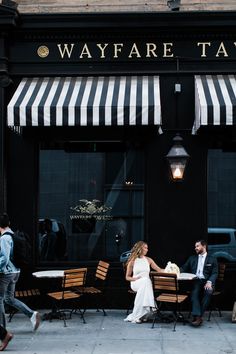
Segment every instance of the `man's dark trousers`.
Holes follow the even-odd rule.
[[[213,291],[213,289],[209,290],[205,290],[203,286],[207,283],[205,279],[195,279],[193,283],[193,288],[191,293],[192,309],[192,315],[195,316],[202,316],[209,305],[211,296]]]

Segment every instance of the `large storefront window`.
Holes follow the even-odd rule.
[[[215,228],[236,228],[236,152],[227,152],[217,149],[211,149],[208,154],[208,226]]]
[[[108,143],[103,146],[93,143],[91,149],[82,144],[74,149],[70,147],[63,149],[40,149],[39,193],[39,236],[38,240],[39,262],[78,261],[89,261],[101,259],[118,260],[121,252],[129,249],[134,242],[144,238],[144,158],[142,149],[126,149],[123,145]],[[45,233],[48,223],[52,226],[52,232]],[[44,222],[49,218],[52,222]]]

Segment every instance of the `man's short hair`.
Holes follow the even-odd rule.
[[[196,243],[200,243],[201,245],[206,247],[207,249],[208,244],[206,240],[200,239],[202,240],[197,240]]]
[[[5,228],[9,226],[10,224],[10,222],[9,217],[7,213],[3,213],[0,217],[0,226],[1,228]]]

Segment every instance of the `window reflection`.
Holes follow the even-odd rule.
[[[133,243],[137,240],[143,239],[144,235],[144,158],[142,149],[129,149],[125,152],[122,145],[119,152],[117,146],[112,152],[112,144],[107,143],[105,151],[75,151],[60,149],[40,149],[40,182],[39,207],[40,215],[38,244],[39,262],[67,261],[71,262],[76,261],[97,260],[103,258],[110,260],[119,260],[120,253],[130,248]],[[43,255],[45,251],[45,230],[43,230],[45,218],[54,220],[52,228],[58,226],[59,230],[55,233],[61,233],[60,244],[57,249],[55,258],[46,259]],[[76,213],[73,207],[86,204],[91,209],[85,210],[79,207]],[[102,211],[101,206],[107,206],[111,209],[107,214]],[[99,201],[97,211],[92,209],[94,201]],[[74,211],[77,217],[71,217]],[[127,185],[126,181],[133,181]],[[105,214],[109,218],[102,218]]]
[[[236,182],[236,151],[225,151],[218,149],[210,149],[208,153],[208,226],[211,227],[232,228],[236,228]]]

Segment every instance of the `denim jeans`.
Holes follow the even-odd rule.
[[[6,325],[4,302],[9,305],[24,313],[24,314],[30,318],[32,315],[34,311],[32,310],[26,305],[21,301],[15,298],[14,296],[16,283],[19,277],[20,273],[10,273],[6,274],[0,273],[0,325],[2,325],[5,329]]]
[[[6,338],[7,331],[4,327],[0,326],[0,339],[1,341],[4,340],[5,336]]]

